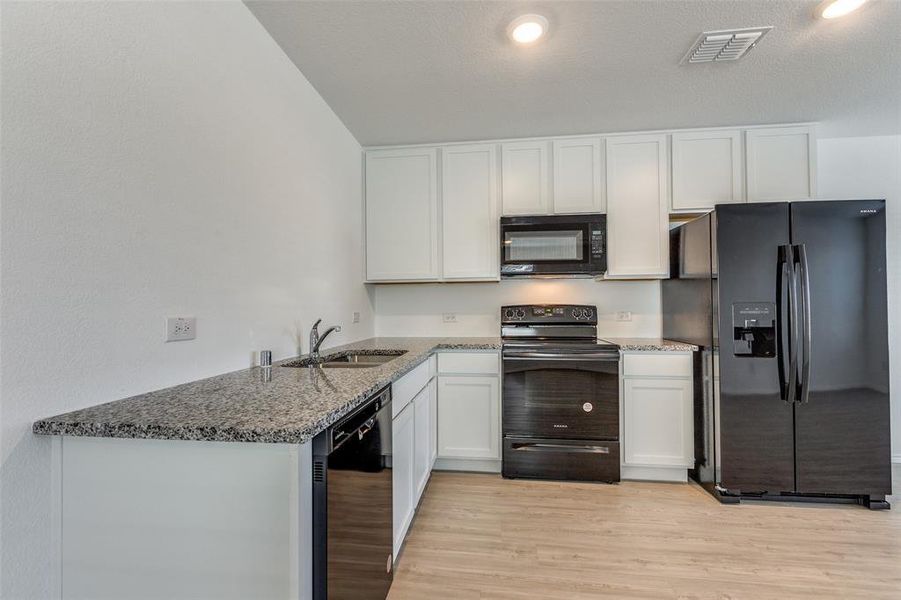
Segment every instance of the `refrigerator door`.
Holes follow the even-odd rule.
[[[885,230],[885,202],[875,201],[798,202],[791,205],[793,247],[800,269],[801,284],[807,286],[804,296],[810,299],[802,329],[803,338],[809,339],[809,349],[802,343],[799,364],[800,391],[796,410],[797,491],[803,493],[882,495],[891,494],[890,431]]]
[[[785,203],[764,203],[751,205],[719,205],[716,210],[716,238],[718,273],[719,400],[721,485],[734,493],[794,491],[793,406],[785,397],[785,386],[781,381],[779,365],[787,348],[778,343],[779,333],[785,333],[787,324],[784,314],[777,314],[785,303],[777,303],[780,286],[787,297],[787,278],[783,274],[785,267],[780,261],[790,240],[789,204]]]

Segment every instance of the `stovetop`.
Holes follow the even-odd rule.
[[[585,305],[553,304],[503,306],[501,310],[501,337],[505,350],[577,353],[593,353],[618,351],[617,345],[597,339],[597,310],[595,306]]]

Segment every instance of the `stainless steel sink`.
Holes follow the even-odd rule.
[[[285,363],[281,366],[288,367],[305,367],[314,366],[322,368],[370,368],[379,366],[388,362],[405,353],[405,350],[376,350],[365,353],[341,352],[324,356],[317,360],[309,357]]]

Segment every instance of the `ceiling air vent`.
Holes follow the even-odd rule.
[[[733,61],[740,59],[763,38],[765,34],[771,30],[773,26],[705,32],[701,34],[683,59],[682,63],[705,63],[710,62]]]

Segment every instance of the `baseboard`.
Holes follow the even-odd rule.
[[[683,467],[648,467],[626,466],[621,466],[621,480],[628,480],[653,481],[686,483],[688,480],[687,468]]]
[[[436,458],[433,469],[443,471],[462,471],[492,473],[501,473],[502,461],[497,459],[466,459],[444,458]]]

